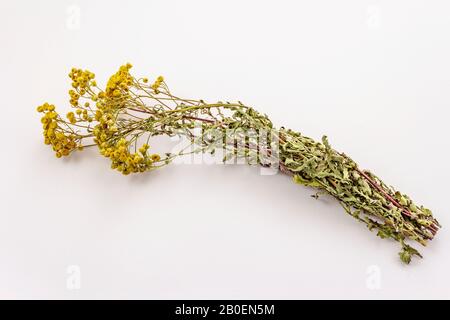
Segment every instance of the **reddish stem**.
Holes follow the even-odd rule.
[[[411,212],[406,209],[391,196],[387,193],[386,194],[385,190],[369,177],[366,173],[362,171],[357,168],[356,171],[364,177],[369,183],[370,184],[380,192],[393,204],[398,208],[402,210],[402,214],[410,218],[414,218]],[[428,227],[428,228],[434,236],[438,230],[434,223]]]

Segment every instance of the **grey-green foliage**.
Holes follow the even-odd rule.
[[[234,104],[220,102],[213,104],[208,104],[203,101],[183,100],[167,93],[171,100],[177,104],[173,110],[143,106],[151,115],[144,123],[151,128],[151,135],[172,135],[176,133],[189,137],[196,149],[189,152],[207,152],[214,153],[214,149],[221,145],[225,150],[224,162],[233,157],[249,157],[264,151],[271,157],[276,157],[281,172],[292,176],[295,183],[318,189],[315,198],[321,193],[327,193],[338,200],[348,214],[364,224],[371,230],[376,230],[379,237],[397,240],[401,245],[400,259],[408,264],[413,256],[421,256],[419,252],[406,243],[409,240],[425,246],[435,235],[440,225],[433,217],[430,210],[416,204],[406,195],[394,190],[371,172],[359,169],[357,164],[345,154],[338,152],[332,148],[326,136],[319,142],[292,130],[283,128],[276,129],[268,117],[239,102]],[[249,131],[264,132],[269,142],[253,144],[244,133]],[[165,160],[168,164],[174,157],[186,154],[184,151],[177,154],[170,154]],[[199,121],[203,129],[199,135],[193,129]],[[266,159],[258,157],[258,164],[267,166]],[[244,152],[238,152],[237,145],[244,146]],[[239,141],[229,144],[230,137]],[[223,133],[217,136],[217,132]]]
[[[399,242],[403,248],[399,254],[402,261],[409,264],[413,255],[421,257],[418,251],[405,243],[407,239],[415,241],[425,246],[428,240],[432,239],[440,225],[433,217],[430,210],[414,204],[410,198],[388,186],[372,173],[360,170],[355,162],[346,155],[332,149],[325,135],[320,143],[291,130],[280,130],[281,144],[281,160],[293,175],[294,182],[323,190],[338,200],[349,215],[366,224],[370,230],[377,229],[377,235],[382,238],[390,238]]]
[[[285,128],[274,129],[272,123],[266,115],[261,115],[253,109],[237,108],[232,117],[227,120],[228,128],[238,128],[264,130],[269,130],[272,135],[276,135],[279,142],[279,148],[278,153],[280,168],[283,172],[292,175],[294,182],[306,186],[315,188],[330,195],[338,200],[347,213],[354,218],[363,223],[371,230],[377,230],[377,234],[381,239],[389,238],[399,242],[401,246],[400,257],[403,262],[409,263],[412,256],[422,257],[418,251],[406,243],[409,239],[424,246],[432,239],[440,226],[438,222],[432,215],[430,210],[416,204],[406,195],[399,192],[388,186],[380,179],[370,172],[359,169],[357,164],[345,154],[335,151],[331,146],[326,136],[319,142],[294,131]],[[318,193],[314,197],[318,197]]]

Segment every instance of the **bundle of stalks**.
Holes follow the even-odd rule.
[[[72,88],[69,92],[72,110],[64,117],[57,113],[53,104],[45,103],[37,108],[42,115],[41,121],[43,125],[45,143],[52,146],[58,157],[68,156],[77,150],[96,146],[102,155],[110,159],[112,168],[126,175],[158,169],[169,164],[178,157],[201,152],[215,154],[219,151],[223,155],[222,162],[243,159],[249,164],[273,168],[292,177],[293,181],[299,184],[317,189],[313,197],[317,198],[322,194],[329,194],[339,202],[348,214],[364,224],[371,230],[377,230],[378,237],[393,239],[401,244],[400,259],[409,264],[413,256],[421,257],[420,253],[408,243],[416,242],[424,246],[434,237],[441,226],[428,209],[415,203],[406,195],[389,186],[371,172],[362,169],[347,155],[333,149],[325,136],[318,142],[293,130],[275,127],[267,116],[240,102],[233,103],[225,102],[208,103],[202,100],[180,98],[172,94],[162,76],[151,83],[145,78],[135,78],[130,74],[131,64],[125,64],[110,78],[105,89],[101,89],[96,83],[94,74],[90,71],[73,68],[69,75],[72,81]],[[180,150],[163,154],[149,153],[149,139],[160,135],[185,137],[189,143]]]

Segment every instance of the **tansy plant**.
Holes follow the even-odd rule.
[[[318,189],[315,198],[322,194],[328,194],[337,199],[348,214],[364,224],[371,230],[377,230],[378,237],[393,239],[401,244],[400,259],[408,264],[413,256],[421,257],[420,253],[407,243],[415,242],[425,246],[436,234],[440,226],[430,210],[416,204],[406,195],[389,186],[371,172],[360,169],[356,163],[345,154],[332,149],[326,136],[319,142],[292,130],[283,128],[275,128],[268,117],[239,102],[234,103],[224,102],[208,103],[202,100],[188,99],[173,96],[162,76],[150,83],[147,78],[135,78],[130,74],[131,64],[126,64],[110,77],[104,90],[99,87],[92,72],[73,68],[69,75],[73,86],[69,92],[72,111],[63,116],[57,112],[54,105],[46,103],[36,108],[42,115],[44,142],[53,148],[58,158],[69,155],[86,147],[98,146],[99,153],[111,160],[111,168],[125,174],[149,171],[165,166],[177,157],[196,152],[214,152],[218,147],[225,151],[224,161],[238,158],[264,166],[272,166],[275,161],[277,167],[282,173],[292,176],[293,182]],[[168,152],[162,155],[150,152],[149,138],[160,135],[187,137],[190,145],[177,152]]]

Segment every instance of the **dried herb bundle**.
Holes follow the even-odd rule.
[[[101,154],[110,159],[112,168],[126,174],[148,171],[163,167],[182,155],[203,152],[214,153],[219,148],[224,154],[223,162],[238,158],[243,159],[250,163],[272,168],[274,164],[281,172],[293,176],[293,182],[318,189],[315,198],[321,193],[326,193],[336,198],[348,214],[366,225],[370,230],[375,229],[381,238],[390,238],[399,242],[402,248],[399,254],[402,261],[408,264],[413,256],[421,257],[420,253],[406,242],[415,241],[424,246],[435,236],[440,226],[429,209],[416,205],[408,196],[393,189],[369,171],[361,170],[355,162],[345,154],[332,149],[326,136],[318,142],[297,132],[284,128],[276,129],[268,117],[241,103],[218,102],[210,104],[202,100],[184,99],[173,95],[162,77],[150,84],[146,78],[135,78],[130,74],[131,64],[122,66],[109,80],[105,89],[99,88],[91,71],[73,68],[69,75],[73,88],[69,91],[71,107],[75,109],[64,117],[57,113],[54,105],[46,103],[37,108],[43,115],[41,119],[44,130],[45,143],[52,146],[58,157],[67,156],[76,150],[81,150],[85,147],[97,146]],[[176,152],[168,152],[163,155],[149,153],[149,138],[160,135],[183,136],[188,139],[189,145]]]

